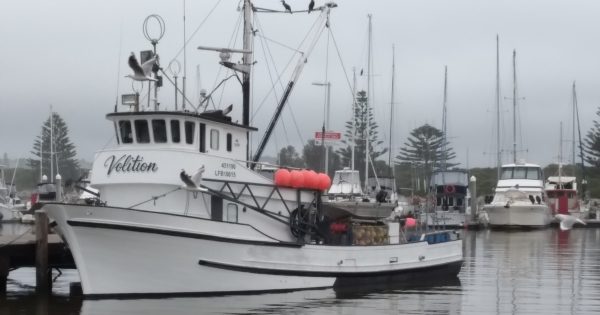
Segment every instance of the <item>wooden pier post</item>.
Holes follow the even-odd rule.
[[[35,224],[36,246],[35,264],[36,268],[36,292],[46,294],[50,292],[51,286],[48,264],[48,218],[46,212],[43,210],[35,210]]]

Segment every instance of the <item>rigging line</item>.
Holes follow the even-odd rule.
[[[261,38],[267,41],[273,42],[273,43],[290,50],[296,52],[301,53],[303,52],[299,50],[290,46],[284,44],[280,42],[267,37],[259,33],[258,32],[256,36]]]
[[[334,47],[336,48],[337,56],[345,76],[349,91],[353,98],[354,98],[352,85],[349,80],[349,77],[343,62],[340,51],[330,26],[329,31],[331,33],[331,37],[333,41]]]
[[[254,119],[259,112],[263,105],[266,103],[267,99],[271,94],[276,92],[274,86],[271,89],[264,97],[252,115],[252,119]],[[281,81],[282,76],[285,71],[290,67],[294,58],[295,54],[288,60],[288,62],[285,66],[282,72],[282,74],[277,77],[276,83],[279,83],[283,90],[283,85]],[[267,45],[268,56],[266,53],[265,58],[270,57],[275,69],[276,74],[277,73],[279,72],[276,68],[275,64],[274,59]],[[260,23],[256,18],[256,23],[258,28],[260,29],[261,28]]]
[[[241,13],[238,17],[238,21],[235,27],[235,31],[232,35],[229,42],[228,47],[234,47],[237,42],[239,33],[241,28],[240,25],[243,19]],[[216,104],[221,105],[223,100],[224,94],[225,93],[226,81],[225,83],[222,90],[221,88],[221,93],[220,93],[218,102]],[[228,68],[225,75],[230,75],[228,74],[232,72],[235,73],[235,71]],[[216,106],[213,102],[213,107],[216,111]],[[221,70],[224,67],[220,67]]]
[[[273,68],[272,70],[269,62],[265,63],[267,68],[267,72],[268,72],[271,83],[271,88],[276,102],[278,103],[279,97],[275,88],[277,83],[273,79],[273,72],[278,73],[276,65],[274,61],[273,55],[266,42],[267,38],[263,36],[260,36],[260,41],[261,47],[264,55],[270,57],[271,61],[273,64]],[[289,139],[288,133],[284,123],[282,123],[282,127],[284,130],[284,135],[287,143],[291,143]],[[283,86],[279,76],[277,80],[283,90]],[[257,27],[260,27],[260,23],[257,19]],[[293,116],[292,117],[296,126],[298,131],[297,125]],[[293,50],[296,51],[298,50]]]
[[[298,47],[302,47],[302,46],[306,41],[309,36],[317,26],[319,19],[317,18],[298,46]],[[273,89],[267,93],[252,115],[251,119],[254,119],[256,115],[257,115],[269,96],[273,91]],[[281,78],[283,74],[290,66],[296,55],[295,53],[289,60],[283,70],[281,75],[279,75],[277,82],[279,82],[283,91],[283,85],[281,81]],[[260,34],[264,33],[264,30],[257,16],[255,14],[255,20],[257,28]],[[271,53],[268,44],[267,49],[271,58],[274,66],[275,64],[274,59]],[[292,49],[294,51],[298,51],[302,56],[303,52],[298,49]],[[276,73],[280,72],[276,68]],[[263,38],[265,37],[261,36]]]
[[[123,19],[121,19],[120,28],[119,49],[118,55],[117,72],[116,93],[115,102],[115,106],[114,110],[116,113],[117,109],[119,96],[119,92],[120,76],[121,78],[120,71],[121,58],[122,48],[122,41]]]
[[[158,199],[166,196],[169,194],[179,190],[183,188],[181,187],[177,187],[177,188],[156,196],[153,196],[147,200],[141,202],[126,208],[130,209],[148,202],[158,200]]]
[[[185,42],[183,46],[171,60],[168,64],[176,59],[184,50],[187,45],[212,14],[214,11],[222,1],[223,0],[218,0],[206,16],[201,22],[198,26]]]

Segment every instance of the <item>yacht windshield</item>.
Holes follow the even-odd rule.
[[[542,179],[541,171],[539,167],[506,167],[502,169],[501,179],[519,179],[540,180]]]

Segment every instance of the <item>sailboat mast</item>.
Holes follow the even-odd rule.
[[[517,151],[516,128],[516,120],[517,100],[517,88],[516,65],[516,50],[513,50],[513,163],[517,164]]]
[[[353,94],[352,103],[352,128],[351,149],[351,169],[355,171],[355,155],[356,121],[356,70],[357,69],[353,68],[353,81],[352,96]]]
[[[392,194],[395,194],[396,190],[395,179],[395,167],[392,163],[392,156],[394,151],[393,138],[394,132],[393,134],[394,112],[394,98],[395,76],[395,48],[392,44],[392,69],[391,90],[390,113],[389,141],[389,152],[388,163],[391,169],[392,185]]]
[[[368,53],[367,76],[367,95],[366,110],[363,116],[366,122],[365,133],[365,183],[364,181],[365,192],[368,193],[368,185],[369,163],[369,145],[370,131],[369,112],[371,100],[371,70],[372,36],[372,24],[371,19],[372,15],[368,13]]]
[[[497,180],[500,180],[501,164],[501,160],[500,137],[500,81],[499,58],[499,37],[497,34],[496,61],[496,127],[497,145],[496,149],[497,157]]]
[[[243,104],[243,116],[242,118],[244,126],[250,126],[250,83],[251,75],[252,53],[253,46],[252,29],[252,5],[250,0],[244,0],[244,22],[243,45],[244,52],[243,54],[242,63],[247,66],[247,71],[243,72],[242,80]],[[246,130],[246,159],[250,160],[250,135],[248,130]]]
[[[53,114],[52,105],[50,105],[50,182],[52,182],[54,178],[54,167],[53,163],[54,159],[54,150],[53,129]]]
[[[576,162],[576,155],[575,151],[576,145],[575,133],[576,117],[576,85],[574,80],[572,87],[572,163],[574,168],[575,168]]]
[[[447,167],[446,162],[446,158],[447,158],[446,154],[447,132],[447,66],[445,66],[444,83],[443,106],[442,128],[443,132],[442,139],[442,170],[445,171]]]

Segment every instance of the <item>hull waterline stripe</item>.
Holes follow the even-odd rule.
[[[67,220],[67,222],[70,226],[79,227],[120,230],[127,231],[163,235],[196,239],[200,239],[230,243],[254,245],[299,248],[304,245],[294,243],[280,242],[272,242],[252,240],[236,239],[196,233],[162,229],[156,228],[107,223],[99,222],[91,222],[71,220]]]
[[[364,277],[391,275],[420,272],[428,272],[440,268],[456,269],[455,276],[460,271],[463,261],[462,260],[430,266],[397,270],[386,270],[367,272],[339,272],[317,271],[290,270],[274,269],[247,266],[243,266],[227,264],[205,260],[199,260],[198,264],[204,266],[227,270],[234,271],[261,274],[310,277],[330,277],[341,278]]]

